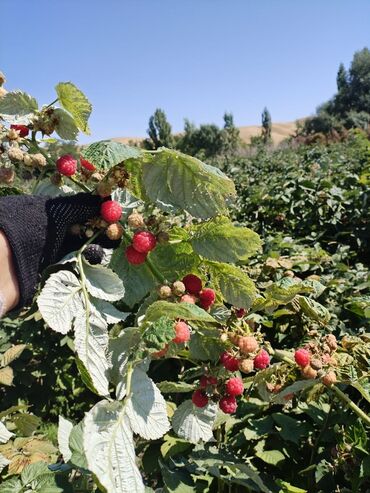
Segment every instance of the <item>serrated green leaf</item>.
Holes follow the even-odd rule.
[[[299,421],[299,420],[282,413],[273,413],[272,417],[279,428],[280,428],[279,433],[284,440],[290,441],[298,445],[299,441],[303,436],[307,436],[311,426],[307,423]]]
[[[152,440],[160,438],[169,430],[170,426],[167,415],[166,407],[166,403],[158,388],[145,372],[137,367],[133,371],[131,383],[131,393],[126,402],[126,413],[129,420],[132,431],[144,438]]]
[[[201,261],[201,258],[195,254],[190,244],[185,242],[173,244],[158,245],[153,252],[150,253],[150,260],[161,273],[168,281],[174,281],[182,278],[182,277],[190,272],[196,272]]]
[[[219,286],[222,294],[227,303],[229,303],[239,308],[249,309],[252,305],[257,293],[256,287],[251,279],[239,268],[235,266],[223,263],[209,262],[210,269],[212,276],[212,281]]]
[[[59,450],[63,457],[64,461],[66,463],[70,460],[72,456],[72,452],[69,445],[69,441],[70,437],[73,427],[73,423],[63,417],[63,416],[59,415],[58,428],[58,444]]]
[[[14,434],[8,431],[8,430],[2,422],[0,420],[0,443],[6,443],[13,435]]]
[[[28,115],[32,113],[38,109],[38,104],[35,98],[22,91],[13,91],[5,94],[0,100],[0,114],[5,120],[7,115],[16,115],[23,116]]]
[[[84,426],[84,422],[82,421],[74,426],[70,432],[68,445],[71,452],[71,456],[70,460],[72,464],[78,467],[83,469],[87,469],[88,465],[83,446]]]
[[[131,147],[122,143],[106,140],[104,140],[91,144],[82,150],[82,156],[99,168],[107,170],[128,159],[140,157],[143,153],[141,149],[135,147]]]
[[[221,353],[224,349],[224,346],[220,340],[215,338],[207,337],[203,335],[198,333],[193,333],[189,342],[189,347],[191,358],[202,361],[215,361],[219,359]]]
[[[128,417],[125,412],[125,407],[119,402],[99,401],[86,415],[84,421],[84,449],[87,459],[89,470],[94,473],[104,488],[111,493],[144,493],[144,485],[138,468],[135,461],[135,451],[133,437]]]
[[[152,324],[145,331],[143,335],[143,339],[148,349],[152,349],[156,351],[160,350],[175,337],[174,321],[165,316],[162,316]]]
[[[104,318],[107,324],[115,324],[125,320],[129,316],[130,312],[122,312],[116,308],[110,303],[101,299],[93,299],[92,301],[94,305]]]
[[[55,130],[59,137],[66,140],[76,140],[79,130],[72,116],[67,112],[61,108],[56,108],[53,115],[56,120]]]
[[[85,277],[86,287],[92,296],[107,301],[117,301],[124,297],[125,292],[123,283],[119,276],[110,269],[99,264],[97,265],[91,265],[85,261],[83,263],[83,269]]]
[[[256,451],[255,455],[259,458],[264,462],[268,464],[276,466],[277,465],[282,462],[286,458],[282,452],[278,450],[265,450],[261,451]]]
[[[215,403],[211,402],[202,408],[196,407],[191,400],[185,400],[176,410],[172,419],[172,425],[175,432],[179,437],[184,438],[191,443],[197,443],[201,440],[208,441],[213,437],[213,424],[215,420],[217,412],[217,406]]]
[[[0,187],[0,197],[12,195],[22,195],[23,193],[24,192],[20,189],[15,187]]]
[[[302,296],[297,296],[297,299],[302,310],[304,314],[311,318],[324,324],[327,324],[329,321],[331,316],[329,312],[326,308],[316,301],[312,299]]]
[[[52,183],[51,183],[50,179],[46,179],[39,182],[34,189],[33,194],[36,195],[54,197],[70,195],[74,195],[76,192],[72,188],[67,185],[62,185],[58,187]]]
[[[18,413],[11,418],[21,436],[31,436],[41,423],[41,419],[33,414],[22,413]]]
[[[160,461],[161,472],[166,489],[166,493],[194,493],[195,489],[195,485],[189,473],[183,468],[170,469],[167,465]]]
[[[158,382],[158,387],[162,393],[186,393],[194,391],[197,387],[195,384],[191,384],[184,382],[179,382],[163,381],[159,383]]]
[[[59,102],[64,109],[71,114],[78,128],[89,136],[90,132],[88,125],[88,120],[90,116],[92,108],[91,104],[83,93],[75,85],[70,82],[61,82],[55,87],[58,97]]]
[[[228,218],[224,217],[218,217],[199,225],[193,226],[190,243],[191,243],[195,252],[204,257],[211,260],[231,263],[244,262],[261,249],[261,241],[258,235],[248,228],[234,226]]]
[[[0,360],[0,367],[4,367],[8,365],[19,357],[27,346],[25,345],[27,344],[19,344],[14,346],[13,346],[6,351],[5,352],[1,357]]]
[[[206,165],[197,159],[173,150],[162,148],[142,162],[142,182],[146,196],[160,208],[168,211],[183,210],[196,217],[207,219],[226,212],[228,204],[235,195],[234,183],[216,168]]]
[[[178,319],[208,322],[216,322],[214,318],[203,309],[194,304],[188,303],[173,303],[165,301],[157,301],[148,307],[145,317],[145,322],[155,321],[164,316],[173,319]]]
[[[21,477],[22,482],[25,486],[36,480],[41,476],[49,475],[53,476],[53,473],[49,469],[45,462],[40,461],[29,465],[22,470]]]
[[[270,301],[286,304],[291,302],[295,296],[301,293],[309,293],[313,291],[312,287],[305,285],[301,282],[297,282],[289,277],[285,277],[280,280],[274,283],[267,287],[264,294],[266,298]]]
[[[0,493],[22,493],[24,489],[22,484],[20,480],[18,478],[14,477],[10,479],[5,481],[0,484]]]

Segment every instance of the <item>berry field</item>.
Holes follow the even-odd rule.
[[[145,150],[109,140],[63,151],[80,132],[89,133],[88,121],[92,108],[83,93],[73,83],[58,83],[55,102],[44,107],[24,91],[10,92],[0,97],[0,195],[21,194],[60,196],[90,193],[101,197],[100,215],[82,224],[72,224],[69,232],[83,245],[43,271],[33,305],[19,313],[12,313],[0,321],[0,493],[136,492],[205,493],[338,493],[370,491],[370,339],[369,212],[370,142],[365,132],[351,130],[341,142],[303,144],[293,140],[276,149],[258,143],[248,151],[231,157],[217,156],[207,163],[173,149]],[[54,136],[67,144],[53,141]]]

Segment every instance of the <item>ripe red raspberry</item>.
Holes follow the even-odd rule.
[[[266,350],[262,349],[257,355],[254,359],[254,368],[257,369],[265,369],[270,363],[270,357]]]
[[[203,392],[201,389],[195,390],[192,396],[192,401],[194,405],[200,408],[205,407],[208,403],[208,398]]]
[[[237,343],[242,353],[248,354],[256,351],[258,347],[258,343],[256,339],[252,336],[242,336],[244,337],[240,337]]]
[[[231,354],[227,352],[223,352],[220,357],[220,361],[224,367],[228,370],[232,372],[237,371],[239,367],[239,360],[231,355]]]
[[[185,286],[187,291],[191,294],[196,295],[202,290],[202,283],[201,279],[197,276],[193,274],[187,274],[182,280]]]
[[[27,126],[23,125],[12,124],[11,126],[10,124],[10,128],[15,130],[18,131],[20,137],[22,137],[22,138],[27,136],[29,132],[29,128]]]
[[[299,349],[295,351],[294,357],[297,364],[302,368],[307,366],[310,362],[311,356],[310,352],[305,349]]]
[[[108,223],[114,223],[118,221],[121,217],[122,213],[122,209],[121,205],[117,202],[112,200],[109,200],[102,203],[100,210],[100,214],[103,220],[104,220]]]
[[[236,412],[237,408],[237,404],[236,400],[234,396],[224,396],[224,397],[220,399],[219,404],[220,409],[225,413],[227,414],[231,414]]]
[[[137,251],[132,247],[134,246],[128,246],[126,249],[125,254],[127,259],[130,264],[139,265],[145,262],[147,255],[146,253],[142,253]]]
[[[184,322],[180,321],[175,324],[175,329],[176,335],[173,339],[172,341],[177,344],[183,343],[189,341],[191,336],[189,326]]]
[[[148,231],[139,231],[141,232],[136,232],[133,237],[132,244],[134,248],[138,251],[142,253],[147,253],[154,249],[156,245],[157,241],[155,236],[151,233]]]
[[[226,390],[227,394],[231,396],[235,396],[242,395],[244,391],[244,387],[243,382],[240,378],[236,377],[234,377],[229,379],[226,383]]]
[[[75,174],[77,169],[77,160],[71,155],[63,155],[57,160],[56,164],[58,172],[62,175],[67,176],[71,176]]]
[[[81,157],[80,158],[80,162],[82,167],[88,171],[92,172],[96,170],[96,168],[92,163],[85,159]]]
[[[214,386],[217,385],[218,381],[216,377],[203,375],[200,379],[200,386],[201,388],[205,388],[210,385]]]
[[[167,343],[160,351],[152,353],[152,356],[156,358],[159,358],[165,356],[168,351],[169,346]]]
[[[180,302],[185,302],[193,304],[194,304],[199,300],[193,295],[186,294],[181,297]]]
[[[242,318],[246,314],[246,310],[244,308],[240,308],[235,310],[235,314],[237,318]]]
[[[200,304],[202,308],[206,310],[212,306],[214,304],[215,300],[215,293],[213,289],[209,288],[204,288],[199,294]]]

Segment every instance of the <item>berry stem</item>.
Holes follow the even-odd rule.
[[[90,238],[86,241],[83,245],[76,253],[77,253],[77,257],[82,254],[84,250],[85,250],[87,246],[91,244],[101,233],[101,231],[99,230]]]
[[[155,266],[149,258],[149,255],[146,260],[146,263],[149,268],[156,279],[161,283],[166,283],[166,279],[165,278],[161,273]]]
[[[91,190],[85,185],[76,179],[71,176],[67,177],[74,183],[78,186],[83,190],[86,192],[91,193]]]
[[[368,425],[370,426],[370,417],[355,404],[350,398],[335,385],[331,385],[330,388],[342,402],[343,402],[361,419]]]
[[[48,105],[47,105],[45,109],[46,109],[52,106],[58,102],[59,100],[59,98],[57,98],[53,101]]]

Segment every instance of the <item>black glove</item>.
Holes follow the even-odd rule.
[[[27,305],[31,302],[36,289],[39,273],[47,266],[58,261],[68,253],[77,250],[86,242],[86,239],[69,233],[70,226],[74,224],[83,224],[89,219],[99,216],[101,204],[106,199],[86,193],[80,193],[75,195],[53,198],[38,196],[8,196],[0,198],[0,228],[5,234],[12,250],[15,269],[19,285],[20,295],[20,301],[17,308]],[[117,246],[120,242],[110,240],[103,234],[95,242],[106,248],[112,248]]]

